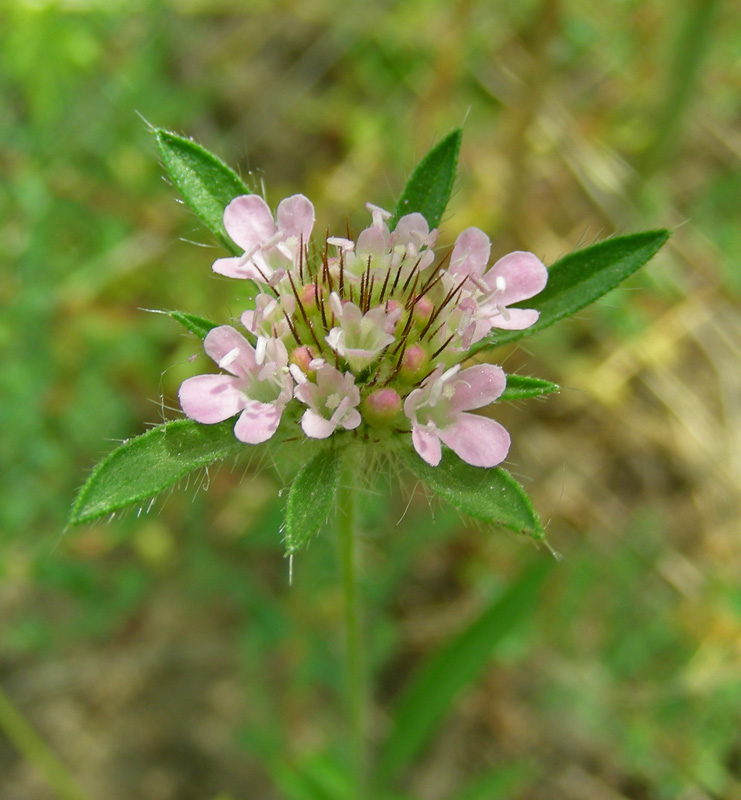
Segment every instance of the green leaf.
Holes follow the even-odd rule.
[[[160,128],[154,128],[153,133],[164,169],[187,203],[204,224],[234,256],[243,252],[229,237],[223,225],[223,215],[226,207],[235,197],[251,193],[239,176],[220,159],[195,142]]]
[[[670,232],[666,230],[657,230],[619,237],[570,253],[551,266],[548,272],[548,282],[544,290],[534,298],[518,303],[513,307],[532,308],[540,310],[540,317],[534,325],[524,330],[513,331],[495,330],[471,349],[471,353],[510,343],[531,335],[576,312],[603,296],[635,272],[652,258],[669,238]]]
[[[502,395],[500,396],[499,401],[513,401],[540,396],[560,391],[560,387],[556,384],[539,378],[518,375],[516,374],[508,374],[506,388]]]
[[[218,324],[199,316],[175,310],[163,312],[168,316],[182,324],[186,329],[203,339],[210,330],[218,326]]]
[[[428,661],[423,666],[402,697],[395,715],[393,728],[380,753],[378,775],[386,781],[396,776],[409,766],[430,738],[462,689],[477,679],[506,635],[530,614],[535,607],[541,585],[555,562],[551,559],[541,558],[525,570],[504,593],[493,600],[478,617]]]
[[[301,469],[291,485],[288,497],[286,512],[285,541],[287,554],[292,554],[299,550],[323,525],[330,513],[338,485],[341,448],[334,447],[325,449],[311,458]]]
[[[389,228],[393,231],[402,216],[415,212],[421,213],[427,221],[431,229],[437,227],[449,201],[455,179],[462,134],[461,129],[457,129],[447,136],[426,155],[414,170],[405,187],[399,200],[393,216],[389,222]]]
[[[126,441],[99,463],[81,489],[74,503],[69,520],[71,524],[81,524],[109,514],[133,503],[143,501],[175,483],[189,473],[242,450],[244,446],[233,434],[233,419],[217,425],[205,425],[189,420],[176,420],[158,426],[137,437]]]
[[[543,528],[528,496],[520,484],[515,481],[507,471],[502,468],[489,469],[472,466],[464,462],[449,450],[444,450],[441,463],[434,467],[428,465],[414,451],[404,450],[403,457],[407,467],[430,489],[462,512],[482,521],[498,524],[516,532],[527,534],[539,540],[546,540]]]

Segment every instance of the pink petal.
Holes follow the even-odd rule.
[[[212,269],[215,273],[232,278],[245,279],[249,277],[243,266],[240,266],[240,258],[235,257],[217,259],[212,265]]]
[[[354,430],[361,424],[362,418],[357,409],[348,410],[339,424],[347,430]]]
[[[367,262],[368,256],[377,257],[382,256],[385,251],[387,243],[387,237],[384,231],[372,227],[362,230],[358,237],[355,250],[359,258]]]
[[[305,245],[309,242],[315,219],[313,204],[303,194],[297,194],[283,200],[279,205],[277,211],[277,222],[278,228],[285,237],[294,237]]]
[[[451,410],[459,412],[480,408],[494,402],[502,393],[506,386],[506,375],[500,367],[488,364],[484,364],[471,367],[464,370],[450,380],[450,384],[454,389],[454,394],[450,401]]]
[[[440,439],[464,461],[474,466],[481,467],[493,467],[500,463],[506,458],[510,445],[510,437],[506,429],[497,422],[488,418],[473,414],[461,413],[454,424],[438,431]]]
[[[412,441],[415,449],[419,456],[426,462],[432,466],[437,466],[440,462],[442,455],[440,441],[437,435],[440,431],[430,431],[414,423],[412,429]]]
[[[329,437],[334,431],[336,427],[335,423],[331,422],[320,415],[312,409],[307,409],[301,419],[301,426],[305,434],[311,438],[323,439]]]
[[[257,369],[254,348],[237,330],[230,326],[225,325],[210,330],[204,340],[204,350],[217,364],[234,375],[243,378]],[[237,352],[228,363],[220,365],[225,356],[232,353],[236,348]]]
[[[270,239],[276,232],[276,228],[272,214],[265,201],[256,194],[239,196],[229,204],[224,213],[224,225],[231,239],[248,253]]]
[[[506,308],[504,314],[496,312],[488,319],[493,327],[506,330],[523,330],[534,324],[539,319],[539,311],[532,309],[524,309]]]
[[[273,436],[279,425],[283,409],[283,405],[267,404],[256,401],[247,401],[243,411],[235,425],[234,432],[237,439],[249,444],[259,444],[268,440]]]
[[[491,247],[489,237],[478,228],[470,227],[464,231],[457,237],[451,257],[449,272],[457,276],[471,275],[482,276],[488,262]]]
[[[411,243],[418,247],[426,242],[430,235],[429,224],[422,214],[415,212],[404,216],[400,219],[393,233],[393,241],[394,245],[404,245]]]
[[[179,392],[179,398],[181,406],[186,416],[200,423],[210,424],[218,423],[235,415],[245,407],[246,398],[240,389],[238,380],[230,376],[222,375],[200,375],[185,380],[181,385]]]
[[[533,297],[542,291],[546,284],[549,275],[545,266],[533,253],[517,251],[504,256],[498,260],[485,275],[484,280],[493,292],[497,287],[497,278],[503,278],[505,282],[505,290],[497,292],[495,298],[498,303],[505,306]]]

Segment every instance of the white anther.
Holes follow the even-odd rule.
[[[501,304],[497,304],[496,308],[501,315],[506,321],[510,321],[510,315],[508,309]]]
[[[255,360],[257,365],[262,365],[265,359],[267,344],[268,340],[264,337],[258,337],[256,344],[255,355]]]
[[[504,277],[500,275],[496,277],[495,283],[498,291],[503,292],[506,290],[506,281]]]
[[[235,347],[226,353],[221,359],[218,363],[218,366],[223,369],[227,368],[230,365],[239,357],[239,348]]]
[[[345,251],[351,251],[355,248],[355,243],[347,238],[339,237],[330,237],[326,239],[327,244],[335,246]]]

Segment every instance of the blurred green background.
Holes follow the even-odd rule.
[[[281,471],[251,463],[196,477],[140,515],[132,512],[95,527],[65,532],[66,510],[89,468],[117,442],[176,414],[179,381],[203,368],[198,342],[170,320],[141,309],[179,308],[221,321],[242,310],[243,288],[211,275],[210,264],[221,253],[163,179],[144,120],[194,137],[264,189],[271,204],[300,190],[317,206],[319,229],[366,224],[365,201],[392,207],[411,169],[434,142],[465,121],[461,172],[443,229],[443,245],[469,224],[490,232],[494,255],[528,248],[550,263],[569,250],[615,234],[662,226],[675,229],[671,242],[642,273],[597,305],[500,356],[507,368],[555,380],[565,388],[558,397],[501,410],[514,442],[508,464],[531,494],[563,559],[548,577],[540,608],[499,647],[484,676],[463,694],[404,787],[421,800],[447,798],[477,772],[502,768],[502,786],[480,797],[518,800],[741,799],[741,313],[741,170],[741,22],[734,2],[534,0],[283,1],[187,0],[129,2],[6,0],[0,9],[0,408],[0,686],[69,768],[90,800],[266,800],[297,796],[274,786],[275,758],[332,749],[341,726],[336,700],[341,614],[330,531],[297,560],[291,589],[280,543]],[[378,675],[374,729],[381,737],[395,699],[420,661],[441,646],[537,555],[528,541],[469,524],[393,479],[390,499],[370,491],[364,501],[366,581]],[[0,798],[42,800],[57,796],[0,731]]]

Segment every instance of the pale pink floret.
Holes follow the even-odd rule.
[[[316,382],[311,382],[303,376],[298,369],[292,369],[292,373],[299,382],[294,391],[295,397],[309,407],[302,416],[301,425],[305,434],[312,438],[322,439],[327,438],[339,427],[349,430],[357,429],[362,420],[357,408],[360,402],[360,392],[354,381],[354,376],[350,373],[342,373],[331,365],[321,363],[316,369]],[[313,367],[318,362],[312,362]]]
[[[517,251],[502,257],[486,272],[491,247],[489,237],[480,229],[472,227],[462,232],[457,239],[451,257],[449,273],[455,283],[467,276],[469,280],[462,286],[463,296],[475,300],[477,308],[473,318],[476,328],[468,330],[469,344],[482,338],[492,327],[510,330],[522,330],[534,324],[540,315],[535,309],[515,309],[508,306],[535,296],[542,291],[546,284],[548,275],[546,267],[533,253]]]
[[[372,309],[363,314],[362,310],[354,303],[341,301],[338,294],[333,292],[330,296],[330,306],[338,325],[332,328],[325,338],[330,347],[344,359],[354,371],[360,371],[375,360],[382,350],[396,340],[392,332],[402,313],[401,307],[388,310],[383,306]]]
[[[251,444],[259,444],[271,438],[277,429],[286,403],[291,399],[293,382],[287,369],[287,352],[282,342],[274,339],[257,339],[257,350],[237,331],[230,326],[220,326],[209,331],[204,341],[204,350],[220,367],[231,374],[201,375],[185,380],[180,387],[179,396],[182,409],[189,418],[204,424],[214,424],[240,414],[234,429],[236,439]]]
[[[494,467],[506,458],[510,444],[509,433],[497,422],[489,418],[465,412],[488,405],[501,395],[506,385],[506,374],[497,366],[485,364],[472,367],[461,371],[459,364],[445,372],[442,364],[416,389],[411,392],[404,403],[404,413],[411,420],[413,445],[420,457],[432,466],[438,466],[442,456],[441,442],[445,444],[464,461],[477,467]]]
[[[303,256],[302,250],[309,242],[315,219],[313,205],[305,196],[298,194],[285,199],[279,204],[275,220],[266,202],[257,195],[244,195],[236,198],[228,205],[224,213],[224,225],[231,239],[245,251],[242,256],[218,259],[213,266],[214,272],[233,278],[250,279],[263,284],[273,284],[283,276],[286,270],[296,265]]]

